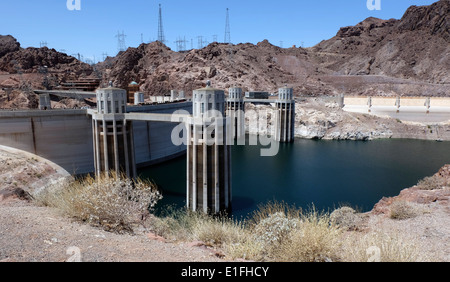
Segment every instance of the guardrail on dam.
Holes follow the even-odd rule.
[[[22,111],[0,111],[0,144],[6,146],[23,150],[43,157],[59,165],[72,174],[82,174],[94,172],[93,130],[91,117],[86,110],[50,110],[46,111],[34,110],[26,110]],[[182,155],[186,152],[186,146],[174,146],[170,139],[171,132],[177,124],[139,121],[133,121],[136,162],[137,166],[144,166],[158,163]],[[172,113],[177,110],[185,110],[192,113],[192,102],[144,106],[129,107],[129,112],[156,113]]]

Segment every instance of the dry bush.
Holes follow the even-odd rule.
[[[121,232],[124,231],[132,232],[132,225],[143,219],[162,197],[154,184],[143,180],[132,180],[112,173],[102,175],[96,178],[89,176],[79,180],[74,181],[70,181],[51,187],[35,196],[36,200],[41,204],[59,209],[66,215],[89,223],[96,226],[100,226],[109,231]]]
[[[389,217],[392,219],[396,219],[401,220],[411,218],[413,218],[423,213],[423,210],[416,204],[405,201],[398,200],[400,201],[394,201],[390,206],[390,212]]]
[[[343,242],[341,254],[343,261],[352,262],[408,262],[429,261],[429,258],[423,257],[423,252],[421,252],[419,239],[399,233],[394,231],[389,234],[376,231],[375,232],[369,233],[363,236],[359,233],[349,233],[347,238]]]
[[[299,224],[289,233],[289,237],[281,242],[278,248],[274,248],[270,256],[271,260],[281,262],[316,262],[339,261],[340,241],[342,231],[335,225],[330,222],[330,218],[328,214],[320,214],[314,210],[303,215],[299,220]]]
[[[330,219],[332,223],[338,226],[343,229],[350,231],[356,231],[361,230],[364,226],[364,216],[357,212],[353,208],[344,206],[333,211],[330,215]]]
[[[205,220],[208,216],[204,214],[196,212],[191,211],[187,209],[178,209],[172,206],[167,206],[161,213],[158,217],[153,217],[151,221],[151,227],[152,231],[158,235],[170,240],[176,241],[180,241],[191,240],[192,236],[193,229],[201,222]]]
[[[419,189],[426,190],[431,190],[440,189],[448,184],[444,178],[436,176],[432,176],[430,177],[426,177],[418,182],[417,187],[418,185]]]
[[[282,203],[269,203],[258,210],[252,220],[245,237],[240,242],[230,246],[228,252],[232,251],[234,256],[241,254],[243,258],[260,261],[295,262],[306,262],[329,261],[338,260],[338,252],[340,248],[339,240],[342,232],[337,226],[330,222],[330,218],[328,214],[320,214],[313,208],[308,212],[304,212],[291,206],[288,206]]]
[[[269,217],[275,214],[280,213],[284,214],[287,218],[291,219],[296,218],[301,218],[302,210],[293,205],[289,205],[283,202],[272,201],[265,204],[259,205],[257,210],[253,212],[253,214],[249,221],[250,225],[256,225],[263,220],[265,220]]]
[[[243,232],[244,232],[244,227],[242,223],[234,221],[228,218],[222,217],[208,217],[210,218],[200,221],[198,221],[196,226],[193,229],[192,235],[192,239],[197,240],[204,242],[208,245],[216,247],[221,247],[227,244],[232,244],[236,242],[239,242]]]

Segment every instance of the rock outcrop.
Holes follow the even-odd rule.
[[[16,39],[10,35],[5,36],[1,35],[0,36],[0,58],[9,53],[17,51],[20,49],[20,43],[18,43]]]
[[[312,48],[311,54],[317,59],[317,63],[342,75],[381,75],[404,79],[411,79],[433,83],[450,83],[450,78],[448,72],[450,61],[448,54],[450,50],[450,0],[441,0],[429,6],[411,6],[400,20],[383,20],[375,18],[369,18],[354,26],[341,28],[335,37],[325,41]]]

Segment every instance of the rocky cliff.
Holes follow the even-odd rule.
[[[450,0],[441,0],[429,6],[411,6],[400,20],[391,19],[385,20],[374,18],[369,18],[354,26],[344,27],[339,30],[335,37],[320,43],[311,49],[310,54],[315,58],[317,63],[322,65],[338,74],[347,75],[380,75],[398,78],[411,79],[433,83],[450,83],[448,71],[450,64]]]

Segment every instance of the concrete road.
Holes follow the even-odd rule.
[[[450,121],[450,107],[440,107],[436,106],[434,107],[430,107],[428,114],[426,107],[422,106],[406,106],[400,107],[398,114],[397,111],[397,107],[393,106],[371,106],[371,112],[368,111],[368,106],[362,105],[346,105],[344,108],[345,111],[350,112],[362,113],[371,114],[377,116],[383,117],[387,116],[398,119],[402,121],[410,121],[415,122],[428,123],[445,122]]]

